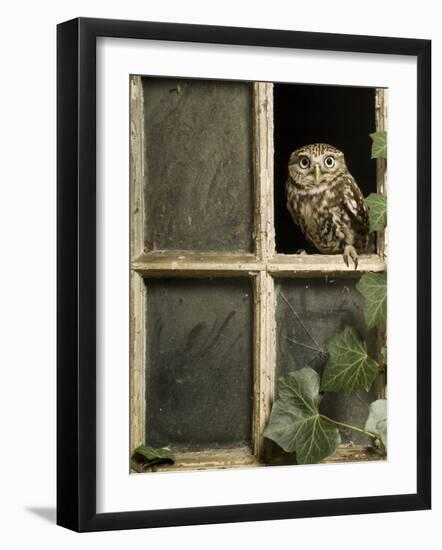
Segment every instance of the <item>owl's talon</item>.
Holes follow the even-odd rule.
[[[355,267],[355,271],[358,267],[358,255],[355,248],[351,245],[346,245],[344,249],[343,256],[344,261],[348,268],[349,266],[349,260],[350,258],[353,260]]]
[[[306,250],[301,248],[302,249],[298,249],[296,253],[296,255],[307,255],[307,254]]]

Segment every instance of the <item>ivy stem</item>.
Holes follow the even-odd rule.
[[[359,427],[338,421],[337,421],[326,416],[322,414],[318,415],[323,419],[325,420],[333,423],[344,428],[350,429],[354,431],[358,432],[378,440],[379,437],[378,434],[373,433],[365,430]]]

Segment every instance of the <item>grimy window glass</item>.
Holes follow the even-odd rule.
[[[253,213],[252,106],[252,88],[250,83],[193,80],[144,78],[145,147],[145,246],[149,250],[227,251],[252,252]]]
[[[151,279],[147,280],[146,329],[146,400],[149,405],[146,414],[146,443],[155,447],[169,447],[175,450],[194,450],[250,446],[252,431],[253,383],[253,355],[252,314],[253,292],[249,279]]]
[[[276,344],[276,353],[277,377],[286,376],[290,371],[309,366],[321,373],[328,359],[326,345],[329,339],[347,326],[354,327],[367,343],[370,356],[377,356],[377,334],[375,329],[367,331],[363,317],[362,296],[354,289],[359,277],[344,278],[329,277],[285,279],[278,281],[276,288],[277,303],[276,320],[277,331]],[[368,405],[377,398],[377,388],[373,388],[369,393],[361,390],[349,398],[345,394],[327,392],[321,403],[321,411],[328,416],[359,425],[365,424]],[[342,440],[369,444],[368,438],[353,431],[343,429]]]

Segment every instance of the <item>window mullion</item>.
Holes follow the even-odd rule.
[[[382,131],[387,130],[387,90],[379,87],[375,92],[375,101],[376,131]],[[386,159],[382,158],[376,158],[377,193],[385,195],[387,194],[387,182]],[[386,230],[378,233],[377,244],[377,253],[382,257],[386,256],[387,240]]]
[[[268,421],[273,400],[275,364],[275,314],[274,281],[267,269],[268,260],[274,256],[275,250],[274,228],[273,169],[274,155],[273,132],[273,83],[255,83],[254,87],[255,139],[255,199],[256,253],[261,263],[262,268],[255,278],[255,320],[254,324],[255,342],[254,361],[255,365],[253,443],[254,454],[258,458],[262,458],[264,453],[264,443],[262,433]]]
[[[275,248],[274,229],[273,176],[274,154],[273,131],[273,84],[257,82],[254,86],[254,108],[255,150],[254,154],[255,162],[255,184],[256,188],[255,197],[256,252],[258,257],[264,261],[273,256]]]
[[[255,456],[262,458],[264,452],[263,431],[269,419],[274,396],[275,378],[275,337],[276,332],[275,325],[275,308],[274,279],[268,272],[263,270],[255,277],[255,355],[254,416],[253,430],[254,452]]]
[[[144,246],[144,180],[145,176],[144,161],[144,105],[142,80],[140,76],[131,76],[130,85],[130,107],[131,111],[130,142],[131,182],[131,193],[130,197],[131,203],[131,255],[133,259],[143,253]]]
[[[144,280],[141,274],[134,271],[131,273],[130,312],[131,327],[130,334],[130,350],[131,358],[130,381],[130,411],[131,415],[130,432],[130,440],[131,452],[140,445],[145,444],[145,430],[146,414],[145,391],[145,323],[146,289]]]

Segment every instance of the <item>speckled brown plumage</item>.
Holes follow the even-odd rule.
[[[343,253],[344,259],[348,266],[349,258],[353,259],[356,269],[358,262],[357,251],[364,252],[367,248],[369,231],[368,210],[362,193],[353,177],[349,172],[345,162],[344,154],[336,148],[326,144],[319,143],[305,146],[293,152],[290,158],[288,167],[289,175],[286,183],[287,207],[294,221],[300,228],[308,241],[320,252],[326,254]]]

